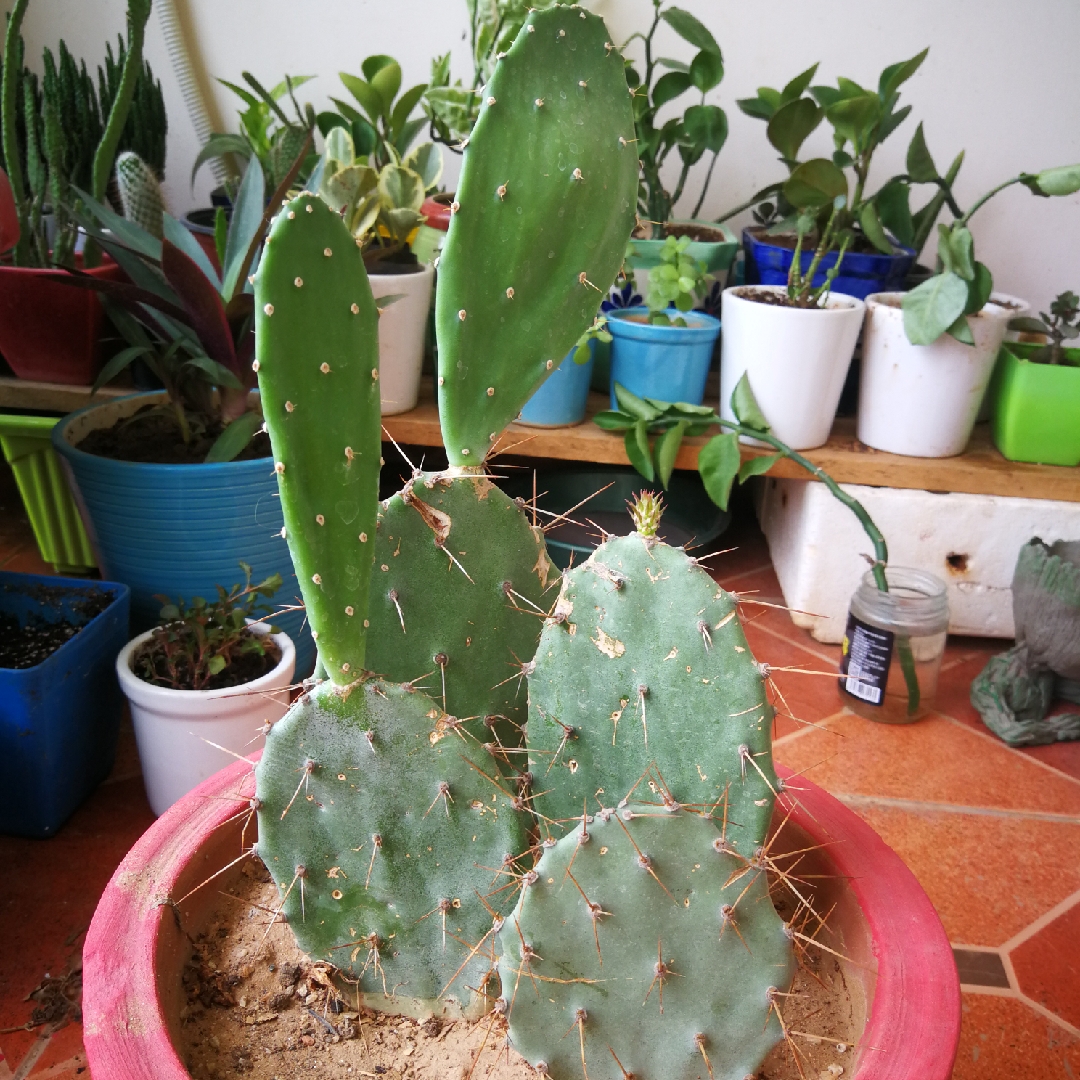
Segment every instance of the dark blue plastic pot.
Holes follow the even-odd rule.
[[[115,674],[115,659],[128,640],[129,589],[123,584],[38,575],[0,572],[0,614],[18,619],[20,627],[37,618],[52,624],[64,619],[82,629],[35,667],[19,669],[0,668],[0,832],[35,837],[50,837],[110,772],[114,759],[123,699]],[[110,601],[106,609],[88,620],[85,604],[105,593]]]
[[[846,253],[841,264],[841,271],[831,284],[832,291],[863,299],[875,292],[900,291],[916,256],[914,249],[903,248],[903,254],[889,256],[879,253]],[[745,284],[786,285],[794,253],[793,248],[778,245],[746,228],[742,233],[745,256]],[[815,288],[824,283],[826,271],[835,265],[837,255],[835,251],[824,256],[813,281]],[[813,252],[805,249],[801,254],[801,267],[804,272],[808,270],[813,258]]]
[[[576,364],[573,359],[574,349],[569,353],[522,408],[518,422],[531,426],[544,427],[557,427],[577,425],[584,421],[593,367],[594,341],[590,341],[589,358],[584,364]]]
[[[618,409],[613,386],[617,382],[636,395],[671,402],[701,404],[714,347],[720,332],[720,320],[702,312],[692,311],[682,315],[688,325],[684,327],[652,325],[644,321],[649,314],[646,306],[608,312],[608,327],[613,337],[611,353],[611,408]]]
[[[118,461],[80,451],[76,445],[91,429],[107,426],[162,395],[135,395],[75,412],[57,424],[52,433],[53,445],[70,471],[71,484],[103,575],[130,586],[133,635],[157,624],[163,594],[172,598],[215,597],[217,584],[228,588],[244,579],[240,561],[250,564],[255,582],[277,571],[284,583],[271,602],[281,606],[296,604],[299,591],[287,545],[281,534],[283,519],[271,458],[209,464],[173,465]],[[296,676],[305,677],[314,667],[315,650],[302,610],[282,614],[273,621],[293,640],[297,653]]]

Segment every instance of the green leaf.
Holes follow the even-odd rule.
[[[1080,164],[1050,168],[1035,175],[1035,182],[1042,193],[1048,196],[1064,196],[1072,194],[1080,189]]]
[[[225,668],[226,664],[225,658],[219,655],[215,655],[208,658],[206,662],[208,672],[212,675],[218,674]]]
[[[905,120],[912,110],[912,106],[908,105],[894,112],[889,113],[883,118],[878,127],[876,135],[876,140],[878,144],[885,141],[892,132]]]
[[[852,143],[858,153],[862,150],[872,130],[881,117],[881,103],[876,94],[864,93],[859,96],[842,98],[826,108],[826,117],[840,135]]]
[[[735,433],[727,432],[714,437],[699,451],[698,470],[704,487],[711,500],[723,510],[727,510],[732,488],[739,471],[741,458],[738,437]]]
[[[334,103],[339,112],[350,124],[358,120],[362,120],[362,114],[349,103],[335,97],[331,96],[330,100]]]
[[[381,69],[397,62],[391,57],[384,54],[375,54],[365,58],[361,64],[361,70],[365,79],[370,82]]]
[[[250,245],[257,235],[261,226],[266,198],[264,174],[258,158],[253,156],[249,163],[235,201],[227,235],[225,256],[222,262],[222,294],[228,302],[239,287],[242,291],[243,283],[237,281]]]
[[[767,473],[775,463],[785,457],[782,452],[770,454],[750,458],[742,464],[738,474],[738,480],[741,484],[751,477]]]
[[[649,446],[648,437],[647,422],[639,419],[632,428],[626,431],[624,439],[625,451],[630,462],[640,474],[650,481],[655,480],[655,473]]]
[[[390,123],[391,131],[394,135],[398,134],[414,109],[419,102],[427,88],[427,84],[418,84],[405,92],[396,103],[393,110]]]
[[[214,225],[214,236],[215,250],[220,264],[224,263],[228,240],[228,218],[223,206],[217,206],[215,210]]]
[[[969,324],[966,315],[962,314],[944,332],[963,344],[974,346],[975,340]]]
[[[369,77],[369,85],[381,98],[383,105],[382,113],[388,116],[391,112],[394,100],[400,89],[402,78],[402,73],[399,65],[394,61],[390,61]]]
[[[724,110],[714,105],[693,105],[686,109],[683,120],[686,135],[695,143],[714,153],[718,153],[723,146],[728,135],[728,122]]]
[[[661,13],[661,17],[677,34],[700,50],[704,50],[722,56],[720,48],[712,34],[694,15],[680,8],[671,7]]]
[[[818,64],[816,63],[792,79],[783,89],[781,93],[781,105],[785,105],[800,98],[809,86],[818,68]]]
[[[767,128],[767,137],[771,145],[776,148],[784,159],[792,161],[797,160],[801,145],[820,123],[824,115],[823,111],[810,98],[800,98],[784,105],[772,115]]]
[[[793,172],[784,186],[784,195],[793,206],[800,210],[816,211],[830,205],[838,197],[846,197],[848,189],[847,180],[843,172],[828,159],[817,158],[799,165]]]
[[[731,403],[732,410],[740,424],[759,432],[766,433],[770,431],[770,427],[757,402],[749,382],[748,373],[744,372],[740,378],[732,394]]]
[[[404,166],[416,172],[421,177],[426,193],[436,186],[441,178],[443,169],[443,161],[441,149],[435,144],[429,142],[421,145],[414,149],[403,161]]]
[[[184,360],[184,366],[195,368],[206,373],[213,385],[235,389],[241,389],[241,384],[234,374],[226,367],[203,353],[199,353]]]
[[[945,270],[953,273],[967,281],[972,281],[974,277],[973,237],[967,226],[955,225],[950,227],[938,225],[939,237],[938,252]]]
[[[164,238],[177,247],[197,265],[203,274],[216,290],[220,291],[220,281],[216,272],[206,253],[187,228],[166,212],[162,216],[163,232]]]
[[[666,489],[669,483],[679,449],[688,425],[688,421],[681,420],[665,432],[657,439],[654,451],[657,472],[662,485]]]
[[[676,71],[671,71],[660,77],[653,88],[652,95],[653,108],[658,109],[663,105],[679,96],[692,86],[689,74]]]
[[[935,275],[903,296],[902,304],[905,333],[912,344],[921,345],[931,345],[962,316],[967,303],[969,290],[967,282],[950,271]]]
[[[635,417],[621,411],[605,410],[594,415],[593,422],[603,429],[611,431],[621,431],[632,427],[636,421]]]
[[[662,416],[662,410],[655,408],[646,401],[628,390],[616,381],[614,388],[616,400],[621,410],[639,420],[650,422]]]
[[[377,122],[382,113],[383,105],[381,94],[366,82],[358,77],[347,73],[339,73],[342,82],[361,106],[373,123]]]
[[[882,101],[887,101],[897,89],[915,73],[924,61],[928,53],[928,47],[915,56],[905,61],[891,65],[884,69],[879,79],[879,94]]]
[[[702,50],[694,57],[689,70],[689,76],[694,86],[705,94],[720,84],[724,75],[724,65],[719,53],[706,50]]]
[[[859,218],[860,226],[865,236],[878,250],[887,255],[894,254],[893,246],[885,233],[877,212],[874,201],[870,200],[863,205]]]
[[[92,390],[93,395],[99,388],[107,384],[124,370],[138,357],[152,353],[152,349],[144,345],[132,345],[120,351],[105,364],[95,381]]]
[[[233,460],[247,447],[254,435],[263,424],[262,416],[255,412],[247,412],[230,423],[212,445],[205,459],[206,462],[221,462]]]
[[[1009,321],[1008,328],[1014,331],[1025,333],[1044,334],[1048,334],[1048,328],[1042,320],[1033,317],[1024,316],[1014,318]]]
[[[180,612],[178,607],[174,604],[166,604],[160,609],[159,616],[160,620],[164,622],[175,620],[180,618]]]
[[[914,225],[909,203],[910,189],[908,184],[894,177],[878,193],[874,200],[880,222],[885,229],[892,233],[900,244],[911,247],[914,238]]]
[[[776,106],[770,102],[760,97],[744,99],[737,99],[736,104],[743,113],[751,117],[768,121],[776,111]]]
[[[252,148],[249,142],[241,135],[229,134],[212,134],[201,149],[195,160],[191,173],[192,184],[200,167],[207,161],[227,153],[235,153],[245,160],[252,155]]]
[[[920,183],[932,182],[938,177],[938,171],[926,144],[922,121],[920,122],[913,136],[908,148],[906,160],[906,169],[912,181]]]
[[[968,287],[968,299],[964,311],[965,315],[975,314],[981,310],[989,300],[993,287],[993,279],[990,271],[982,262],[975,261],[973,275]]]

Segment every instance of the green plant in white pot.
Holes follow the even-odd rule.
[[[1019,184],[1041,197],[1066,196],[1080,190],[1080,165],[1051,168],[1036,174],[1021,173],[988,191],[966,211],[961,211],[949,187],[946,201],[956,220],[938,226],[938,272],[907,294],[883,293],[870,296],[864,341],[857,431],[859,440],[877,449],[914,456],[944,457],[962,453],[971,435],[1010,318],[1017,314],[1015,302],[995,302],[991,270],[976,259],[970,220],[996,193]]]

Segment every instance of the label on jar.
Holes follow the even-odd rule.
[[[882,704],[890,667],[895,633],[867,624],[850,613],[842,646],[842,656],[840,664],[840,685],[841,689],[865,702],[876,705]]]

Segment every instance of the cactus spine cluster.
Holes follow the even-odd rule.
[[[150,234],[160,240],[163,234],[163,221],[164,205],[160,182],[152,169],[133,152],[125,151],[117,157],[116,168],[117,182],[125,218],[133,221]]]

